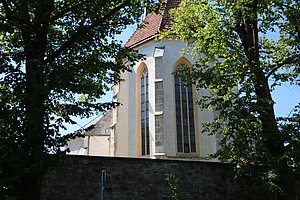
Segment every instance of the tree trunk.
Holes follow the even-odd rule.
[[[27,80],[26,89],[26,107],[25,134],[26,134],[25,138],[26,144],[25,144],[27,152],[26,167],[27,172],[22,182],[24,188],[21,195],[23,200],[38,200],[40,187],[39,179],[42,174],[44,167],[45,148],[44,144],[46,136],[46,131],[44,126],[46,114],[45,105],[46,99],[46,90],[43,79],[43,75],[40,71],[41,66],[35,61],[30,60],[26,65],[26,82]]]
[[[278,129],[274,112],[274,102],[272,99],[267,77],[260,66],[260,58],[258,36],[258,30],[257,7],[257,2],[254,0],[253,3],[248,5],[249,13],[244,13],[244,17],[242,17],[242,23],[236,27],[237,32],[241,39],[248,62],[249,67],[252,74],[252,81],[254,85],[257,101],[255,110],[258,112],[262,122],[263,135],[265,140],[265,143],[269,151],[272,156],[283,156],[283,143],[280,138],[279,130]]]
[[[45,127],[45,122],[47,116],[46,105],[48,98],[49,92],[46,86],[46,73],[47,69],[44,61],[46,53],[47,41],[47,36],[50,16],[53,10],[54,2],[53,0],[42,0],[38,3],[33,16],[29,15],[29,5],[28,1],[21,0],[18,6],[19,8],[19,14],[26,23],[20,25],[23,40],[26,59],[25,67],[26,79],[25,100],[26,118],[24,123],[25,129],[24,135],[26,144],[24,146],[26,158],[24,158],[26,172],[21,182],[20,199],[25,200],[38,200],[40,195],[40,180],[46,166],[46,162],[45,142],[47,131]]]
[[[273,166],[277,166],[280,175],[278,185],[283,189],[287,188],[288,183],[285,177],[289,171],[287,165],[285,161],[281,159],[284,154],[284,142],[277,125],[274,109],[274,101],[272,100],[271,93],[268,82],[268,79],[265,74],[260,65],[260,58],[258,36],[258,28],[257,5],[257,1],[255,0],[247,6],[250,9],[246,11],[240,11],[238,17],[242,18],[236,20],[240,22],[236,27],[237,32],[241,39],[248,62],[249,68],[252,75],[252,81],[254,86],[256,97],[257,97],[256,108],[253,109],[258,113],[262,123],[262,133],[263,141],[267,151],[269,152],[270,158],[269,162]],[[241,12],[247,12],[242,14]],[[283,199],[280,196],[279,199]]]

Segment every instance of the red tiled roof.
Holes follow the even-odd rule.
[[[169,13],[170,10],[177,7],[181,1],[182,0],[162,0],[164,7],[161,12],[161,13],[157,14],[153,13],[149,13],[146,17],[143,23],[144,25],[136,30],[124,46],[127,47],[133,47],[149,40],[155,37],[155,36],[158,32],[163,30],[168,27],[171,23],[171,19]]]

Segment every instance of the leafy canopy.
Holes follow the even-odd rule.
[[[191,54],[197,60],[193,68],[178,70],[179,75],[186,81],[191,81],[200,89],[208,89],[211,94],[196,102],[203,109],[209,108],[214,110],[218,113],[213,122],[206,124],[204,132],[223,135],[222,146],[214,156],[224,161],[236,164],[237,175],[246,175],[264,184],[273,191],[282,191],[289,176],[287,171],[295,171],[300,165],[299,154],[300,149],[299,122],[299,109],[297,105],[290,116],[276,119],[273,106],[274,102],[271,95],[272,89],[285,82],[292,84],[300,85],[299,75],[300,51],[300,1],[288,0],[184,0],[177,9],[172,12],[174,22],[163,35],[164,37],[186,41],[188,45],[183,54]],[[253,168],[252,165],[264,166],[260,168]]]
[[[150,0],[64,0],[0,0],[0,6],[0,134],[0,189],[6,189],[12,186],[16,188],[18,184],[27,194],[29,199],[35,199],[34,195],[29,193],[36,190],[30,187],[39,181],[36,177],[43,172],[47,160],[44,156],[48,153],[60,153],[60,147],[65,145],[68,138],[76,135],[61,136],[60,129],[64,128],[63,123],[74,123],[69,116],[89,117],[94,111],[104,111],[117,104],[111,102],[99,103],[98,99],[109,89],[109,85],[113,85],[120,80],[119,72],[130,68],[116,62],[125,58],[132,63],[141,57],[133,51],[122,47],[121,42],[114,39],[115,35],[119,34],[129,25],[137,22],[143,12],[145,7],[154,8],[154,1]]]

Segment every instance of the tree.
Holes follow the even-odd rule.
[[[152,0],[116,0],[112,1],[102,0],[33,0],[29,1],[23,0],[0,0],[0,74],[0,106],[0,153],[1,157],[0,164],[0,189],[4,199],[8,191],[17,191],[21,199],[39,199],[39,188],[41,176],[49,162],[49,153],[60,153],[60,147],[66,145],[66,139],[75,135],[65,136],[60,136],[59,129],[63,128],[63,123],[75,123],[71,120],[70,115],[86,117],[91,115],[93,111],[103,111],[117,104],[112,103],[101,103],[97,101],[108,89],[108,85],[120,81],[119,72],[130,68],[119,64],[114,61],[126,58],[132,63],[140,58],[134,51],[121,47],[120,42],[115,40],[114,36],[125,29],[127,25],[135,23],[139,18],[145,6],[153,8],[154,4]]]
[[[173,23],[163,36],[173,39],[180,39],[189,43],[185,53],[197,56],[197,61],[193,68],[183,69],[178,72],[183,80],[190,81],[199,88],[209,89],[211,96],[207,96],[197,102],[201,108],[210,108],[215,110],[219,113],[212,123],[206,124],[205,130],[213,134],[223,134],[224,138],[221,143],[223,147],[214,155],[220,159],[237,165],[236,172],[245,175],[263,184],[273,191],[281,194],[288,193],[288,188],[294,186],[290,173],[296,173],[295,170],[299,168],[299,107],[294,109],[294,115],[289,117],[276,119],[274,111],[274,101],[271,95],[272,89],[284,82],[300,85],[299,79],[300,21],[300,6],[299,1],[289,0],[199,0],[184,0],[173,13]],[[276,37],[269,37],[271,33],[275,33]]]

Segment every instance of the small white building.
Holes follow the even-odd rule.
[[[109,111],[105,113],[105,114],[98,117],[83,127],[82,130],[86,129],[90,127],[92,129],[91,130],[83,132],[85,136],[84,138],[80,137],[77,138],[68,142],[68,147],[70,151],[68,154],[79,155],[102,156],[113,156],[114,154],[113,149],[109,148],[114,146],[113,145],[111,138],[111,128],[110,128],[112,116],[112,111]]]
[[[85,155],[100,155],[120,157],[181,158],[207,159],[209,154],[215,153],[219,146],[219,142],[222,136],[202,133],[203,127],[203,123],[211,122],[215,113],[211,110],[202,110],[193,103],[202,97],[210,93],[205,90],[196,90],[193,86],[186,87],[180,86],[180,78],[173,75],[173,72],[183,65],[191,66],[194,62],[191,56],[187,56],[183,57],[180,53],[186,45],[184,42],[171,40],[158,40],[156,37],[159,32],[164,30],[171,22],[169,15],[170,9],[175,8],[180,2],[180,0],[165,0],[165,9],[159,14],[150,13],[145,18],[146,26],[137,29],[124,46],[132,48],[145,55],[145,60],[136,63],[132,72],[126,72],[121,74],[121,78],[125,80],[118,85],[113,87],[113,100],[123,104],[109,112],[106,116],[98,119],[98,123],[102,123],[109,121],[109,129],[105,129],[106,136],[96,133],[103,131],[97,126],[93,131],[86,134],[88,139],[84,138],[82,147],[71,148],[75,144],[72,140],[69,145],[71,152],[75,154],[80,151],[80,148],[86,148]],[[97,142],[93,141],[100,137]]]

